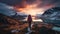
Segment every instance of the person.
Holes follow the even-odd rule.
[[[27,23],[28,21],[29,24],[30,29],[31,27],[32,18],[31,15],[28,15]]]

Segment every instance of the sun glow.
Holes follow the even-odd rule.
[[[32,5],[28,5],[24,8],[19,8],[18,11],[19,11],[26,14],[34,15],[35,16],[37,14],[42,14],[44,10],[45,9],[35,7],[38,5],[34,4]]]
[[[35,18],[36,14],[43,14],[45,10],[46,9],[40,8],[39,7],[38,9],[37,4],[33,4],[31,5],[26,5],[26,7],[24,8],[18,8],[17,10],[20,12],[24,13],[28,15],[31,15],[32,16],[32,20],[35,21],[43,21],[41,20],[36,20]],[[27,20],[27,19],[28,18],[24,19]]]

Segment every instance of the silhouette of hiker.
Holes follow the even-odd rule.
[[[29,28],[31,28],[31,25],[32,19],[31,15],[28,15],[28,17],[27,21],[29,24]]]

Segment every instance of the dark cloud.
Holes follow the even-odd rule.
[[[27,15],[25,14],[20,12],[14,9],[14,7],[7,5],[3,3],[0,3],[0,13],[8,16],[12,16],[16,14],[17,12],[17,15],[23,16],[21,15]]]
[[[8,5],[17,6],[18,7],[24,8],[26,6],[26,4],[33,4],[33,3],[36,3],[36,1],[38,1],[40,4],[39,3],[37,7],[44,7],[44,6],[54,5],[57,6],[57,7],[60,6],[60,0],[0,0],[0,2],[8,4]],[[25,3],[27,3],[25,4]],[[40,2],[41,2],[41,3]]]
[[[5,3],[12,6],[17,6],[24,7],[24,0],[0,0],[1,3]]]
[[[0,0],[0,2],[7,3],[5,4],[11,5],[15,5],[19,4],[22,5],[25,1],[30,4],[36,1],[37,0]]]
[[[49,6],[52,5],[56,6],[60,5],[60,0],[39,0],[43,2],[37,6],[39,7]]]
[[[22,0],[0,0],[0,2],[5,3],[9,5],[15,5],[20,3],[24,1]]]
[[[10,16],[13,15],[15,15],[16,12],[15,11],[13,8],[13,7],[7,5],[2,3],[0,3],[0,13]]]
[[[27,5],[28,4],[32,4],[36,2],[36,0],[26,0]]]

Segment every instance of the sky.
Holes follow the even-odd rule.
[[[30,4],[34,4],[39,3],[37,7],[41,7],[49,5],[52,5],[59,6],[60,2],[60,0],[0,0],[0,2],[5,3],[12,6],[17,6],[23,8],[25,6],[23,5]]]
[[[12,6],[9,6],[3,3],[0,3],[0,13],[8,16],[15,15],[16,14],[16,10],[14,10]]]
[[[41,14],[46,10],[53,7],[60,7],[60,0],[0,0],[0,3],[2,3],[6,4],[10,6],[12,6],[17,10],[20,12],[33,15],[40,14]]]

